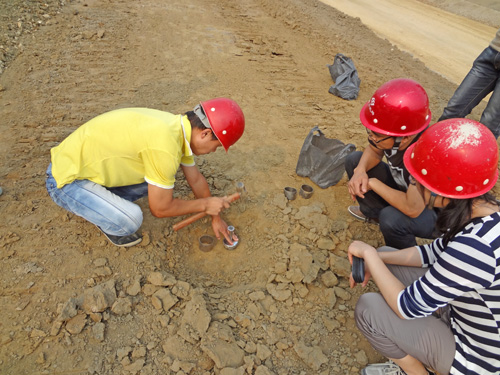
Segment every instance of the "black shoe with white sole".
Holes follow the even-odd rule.
[[[111,235],[106,233],[101,229],[102,233],[106,236],[109,241],[116,246],[123,247],[130,247],[139,244],[142,240],[142,236],[137,233],[137,232],[130,235],[122,236]]]

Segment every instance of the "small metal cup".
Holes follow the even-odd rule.
[[[295,188],[291,187],[285,187],[284,189],[284,193],[287,199],[290,200],[294,200],[296,197],[297,191]]]
[[[309,185],[303,184],[305,185],[302,185],[299,193],[304,199],[308,199],[312,196],[314,189]]]
[[[216,241],[215,237],[208,235],[204,235],[199,238],[199,249],[204,252],[208,252],[212,250],[216,243]]]
[[[234,241],[233,240],[233,244],[230,244],[224,237],[223,241],[224,247],[229,250],[233,250],[237,247],[239,243],[239,239]],[[228,231],[231,238],[233,238],[233,235],[235,230],[234,226],[228,226]]]

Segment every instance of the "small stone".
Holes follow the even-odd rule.
[[[105,336],[105,324],[103,323],[96,323],[92,328],[92,332],[96,340],[101,342],[104,341]]]
[[[66,324],[66,329],[69,333],[74,334],[78,334],[82,331],[86,324],[86,315],[84,314],[79,314],[69,320]]]
[[[134,282],[128,287],[126,291],[128,295],[133,296],[135,296],[140,293],[141,290],[140,279],[139,277],[138,279],[134,280]]]
[[[124,366],[124,369],[129,372],[132,373],[137,373],[144,367],[145,361],[145,360],[141,358],[131,364]]]
[[[132,348],[130,347],[125,347],[123,348],[119,348],[117,351],[117,359],[120,361],[125,357],[129,355],[129,354],[132,350]]]
[[[140,347],[134,349],[131,356],[133,359],[138,358],[142,358],[146,356],[146,349],[144,346],[140,346]]]
[[[340,298],[345,301],[347,301],[351,299],[351,294],[347,291],[344,289],[339,287],[335,287],[334,289],[336,296]]]
[[[169,311],[171,307],[172,307],[177,303],[179,299],[175,296],[171,294],[169,290],[165,288],[161,288],[153,294],[152,298],[152,302],[154,307],[159,310],[162,309],[165,311]]]
[[[150,284],[145,284],[142,289],[142,292],[147,296],[151,296],[161,287]]]
[[[366,353],[362,350],[361,350],[355,354],[355,358],[357,363],[362,367],[366,366],[368,363],[368,359]]]
[[[168,273],[168,272],[163,271],[159,271],[157,272],[152,272],[147,278],[148,281],[152,284],[158,286],[171,286],[175,285],[177,281],[173,275]]]
[[[128,298],[118,298],[114,303],[111,308],[111,310],[114,314],[119,315],[124,315],[129,314],[132,310],[132,303],[130,299]]]
[[[322,237],[317,241],[317,245],[319,249],[324,250],[331,250],[335,249],[335,244],[330,238]]]
[[[271,356],[272,352],[268,347],[262,344],[257,344],[257,358],[258,358],[262,361],[264,361]]]
[[[321,280],[326,287],[329,288],[336,286],[339,282],[337,276],[331,271],[325,271],[321,276]]]
[[[247,316],[243,314],[239,314],[235,316],[234,319],[241,327],[245,328],[250,326],[252,322],[252,320]]]
[[[264,300],[266,296],[264,292],[260,291],[256,291],[249,294],[249,296],[250,300],[255,301],[259,301]]]
[[[277,262],[276,264],[275,262],[274,269],[276,274],[284,274],[287,270],[287,264],[283,262]]]
[[[168,327],[170,321],[170,317],[167,315],[160,315],[158,318],[159,321],[162,327],[164,328]]]
[[[61,321],[56,320],[52,325],[51,327],[50,334],[52,336],[56,336],[58,335],[63,324],[63,322]]]

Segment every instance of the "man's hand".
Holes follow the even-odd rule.
[[[219,197],[214,197],[202,198],[206,200],[206,204],[205,213],[212,216],[217,215],[219,215],[222,210],[225,209],[229,208],[230,204],[226,196],[221,198]]]
[[[369,177],[365,171],[359,171],[355,169],[353,175],[349,181],[348,185],[348,189],[352,199],[356,201],[356,196],[361,197],[359,198],[364,198],[364,194],[369,191]]]
[[[349,193],[354,201],[357,197],[364,198],[364,194],[370,190],[369,185],[367,172],[377,166],[381,161],[384,155],[383,150],[380,150],[375,147],[369,145],[365,149],[357,166],[353,171],[353,175],[350,179],[348,185]]]
[[[222,234],[228,243],[232,245],[234,241],[238,239],[234,234],[232,239],[231,239],[227,229],[227,225],[223,219],[220,216],[216,215],[217,216],[212,216],[212,226],[214,233],[218,240],[219,238],[220,240],[221,234]]]

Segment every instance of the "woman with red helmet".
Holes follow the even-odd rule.
[[[409,182],[409,174],[403,163],[403,156],[408,147],[413,144],[428,126],[431,120],[428,96],[421,85],[411,79],[394,79],[381,86],[363,107],[360,113],[360,118],[368,133],[368,144],[364,151],[351,153],[346,159],[345,166],[349,179],[348,188],[352,198],[357,200],[359,205],[349,206],[348,211],[357,218],[369,222],[379,223],[386,245],[397,248],[403,248],[416,245],[416,237],[433,238],[436,216],[435,210],[426,208],[416,189]],[[388,163],[382,162],[384,155]]]
[[[437,123],[426,130],[417,142],[410,146],[404,158],[405,164],[415,181],[415,185],[426,203],[434,199],[434,204],[443,207],[436,224],[444,235],[430,244],[399,250],[387,247],[376,249],[360,241],[353,242],[348,249],[349,260],[354,256],[364,259],[365,268],[364,287],[372,277],[381,293],[367,293],[360,297],[355,310],[355,317],[358,327],[376,350],[391,360],[387,363],[368,365],[361,374],[429,374],[431,368],[442,374],[500,374],[500,258],[500,203],[490,192],[498,178],[498,150],[495,137],[485,126],[475,121],[464,119],[451,119]],[[356,284],[351,276],[351,287]]]

